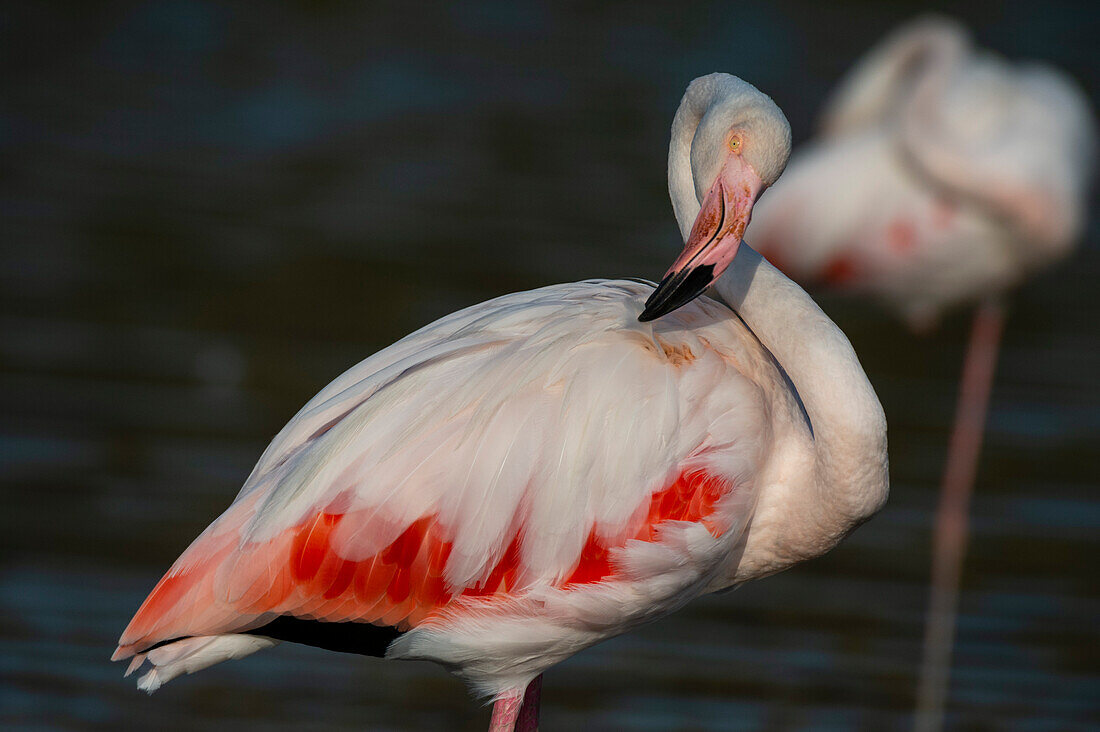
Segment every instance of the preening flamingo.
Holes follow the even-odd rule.
[[[669,155],[669,186],[686,247],[659,286],[632,280],[587,281],[510,294],[446,316],[373,355],[329,384],[296,415],[267,448],[233,504],[193,542],[149,595],[121,637],[114,658],[153,666],[137,683],[150,693],[175,677],[288,640],[395,659],[426,659],[441,663],[494,703],[492,730],[529,729],[537,718],[539,681],[544,670],[590,645],[671,613],[695,597],[775,572],[825,552],[882,506],[888,491],[885,420],[879,402],[846,338],[804,292],[740,241],[757,196],[781,174],[790,150],[790,126],[771,99],[737,77],[714,73],[691,82],[675,116]],[[699,295],[712,282],[729,306]]]
[[[937,517],[932,594],[919,702],[919,730],[939,728],[947,685],[959,575],[965,547],[967,515],[1003,320],[1000,296],[1028,275],[1069,255],[1082,229],[1095,145],[1095,126],[1082,92],[1059,71],[1037,64],[1012,63],[971,46],[965,29],[954,21],[933,16],[908,23],[887,37],[850,71],[826,105],[820,135],[797,152],[782,180],[759,206],[749,233],[752,241],[766,257],[803,285],[825,284],[837,290],[874,297],[900,313],[916,329],[928,329],[946,307],[980,301],[967,351]]]

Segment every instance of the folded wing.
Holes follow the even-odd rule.
[[[459,598],[491,598],[541,584],[563,587],[601,581],[614,575],[612,551],[630,541],[658,541],[658,525],[670,520],[703,522],[716,537],[731,527],[715,508],[734,488],[730,476],[708,469],[708,454],[730,447],[734,403],[706,398],[710,381],[742,378],[704,339],[672,317],[660,323],[667,336],[635,320],[651,285],[616,281],[577,283],[510,295],[447,316],[365,360],[327,386],[289,422],[267,449],[232,505],[189,547],[152,592],[120,639],[119,659],[177,637],[235,632],[261,626],[280,616],[412,627]],[[719,305],[703,300],[680,317],[724,321]]]

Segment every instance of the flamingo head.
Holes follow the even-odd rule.
[[[669,160],[669,181],[674,207],[682,225],[688,216],[694,216],[684,248],[649,298],[639,320],[650,321],[675,310],[697,297],[730,266],[736,255],[757,198],[781,175],[791,151],[790,126],[782,113],[771,99],[739,78],[724,74],[713,74],[696,80],[690,85],[674,121]]]

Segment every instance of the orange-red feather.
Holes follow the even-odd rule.
[[[249,545],[239,550],[260,557],[267,552],[270,582],[249,590],[212,617],[203,603],[213,604],[213,577],[220,567],[234,557],[237,537],[211,536],[209,553],[203,556],[203,539],[188,552],[204,558],[164,577],[152,591],[120,639],[121,648],[139,651],[159,641],[182,636],[230,632],[256,625],[275,613],[335,621],[350,620],[396,626],[402,630],[416,626],[460,596],[489,599],[518,591],[523,533],[520,528],[484,582],[460,589],[448,588],[443,575],[452,547],[446,528],[439,525],[434,516],[424,516],[410,524],[393,542],[372,556],[355,562],[339,556],[330,542],[334,531],[346,514],[323,511],[267,542]],[[729,491],[729,483],[701,472],[682,475],[666,488],[651,495],[642,522],[633,535],[611,544],[592,529],[571,573],[560,584],[567,589],[616,578],[610,550],[630,538],[648,542],[657,541],[659,524],[668,521],[702,522],[715,537],[722,532],[711,520],[717,502]]]

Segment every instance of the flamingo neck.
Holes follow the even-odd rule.
[[[733,263],[714,284],[725,301],[732,306],[786,372],[810,421],[814,454],[814,483],[820,492],[812,508],[825,511],[818,519],[835,539],[873,513],[885,502],[887,487],[886,425],[882,408],[847,338],[802,289],[779,272],[744,242]],[[674,117],[670,144],[668,174],[670,197],[685,242],[698,213],[705,188],[698,183],[712,181],[717,172],[713,141],[714,113],[752,106],[760,93],[732,76],[712,75],[692,82]],[[773,168],[780,172],[785,158]],[[789,154],[789,127],[786,150],[780,154]]]
[[[697,98],[689,89],[677,111],[672,125],[668,165],[668,185],[675,216],[684,241],[688,240],[694,221],[700,210],[701,205],[695,189],[694,177],[691,164],[691,145],[703,114],[711,100]]]
[[[733,264],[714,285],[724,300],[733,308],[783,368],[805,410],[811,426],[814,455],[814,481],[820,501],[815,507],[824,511],[818,520],[836,530],[835,539],[880,509],[887,496],[888,481],[885,416],[876,395],[845,335],[798,285],[788,279],[748,245],[743,243]]]

